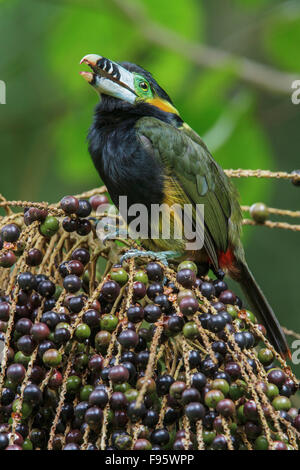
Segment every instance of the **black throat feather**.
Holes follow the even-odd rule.
[[[106,186],[114,204],[119,207],[119,196],[127,196],[129,206],[137,203],[144,204],[148,207],[152,204],[161,204],[164,200],[164,171],[162,167],[154,158],[153,154],[145,149],[136,133],[135,124],[140,118],[145,116],[154,117],[176,127],[182,124],[181,118],[175,114],[165,112],[147,103],[140,103],[133,105],[112,97],[103,95],[101,101],[96,108],[93,123],[88,134],[89,150],[98,173]]]

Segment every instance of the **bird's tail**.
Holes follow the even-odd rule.
[[[279,323],[272,309],[246,263],[240,262],[239,265],[239,273],[238,280],[249,303],[254,312],[263,323],[266,328],[269,339],[274,347],[284,358],[291,357],[291,355],[285,336]]]

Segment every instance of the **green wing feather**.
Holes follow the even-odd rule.
[[[143,117],[136,124],[137,133],[143,143],[143,136],[150,140],[155,158],[161,162],[167,177],[172,178],[175,183],[183,203],[204,204],[205,231],[204,246],[213,264],[218,268],[218,259],[217,252],[221,251],[226,252],[229,242],[239,241],[239,233],[241,222],[241,215],[236,192],[220,166],[215,162],[202,140],[192,129],[185,125],[178,129],[153,117]]]

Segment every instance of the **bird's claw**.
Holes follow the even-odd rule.
[[[121,263],[129,259],[137,258],[142,257],[140,258],[145,258],[145,257],[153,259],[157,258],[155,255],[155,253],[150,251],[143,251],[136,249],[131,249],[133,250],[129,250],[120,258]]]
[[[113,231],[115,232],[110,232],[105,236],[102,239],[103,244],[106,245],[107,241],[112,240],[119,238],[124,238],[124,239],[128,238],[128,232],[125,230],[120,229],[118,230]]]
[[[152,252],[154,251],[142,251],[138,250],[134,249],[136,250],[128,250],[121,258],[121,263],[128,259],[143,257],[147,258],[151,258],[151,259],[160,261],[163,265],[168,266],[168,261],[169,259],[173,259],[179,256],[180,256],[180,254],[176,252],[172,251]]]

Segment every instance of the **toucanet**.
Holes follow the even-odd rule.
[[[90,72],[81,72],[82,77],[93,86],[101,98],[96,108],[93,122],[88,135],[89,150],[95,166],[109,193],[114,204],[119,206],[119,196],[127,196],[127,205],[144,204],[150,210],[152,204],[163,204],[168,207],[177,204],[183,206],[189,204],[196,209],[198,204],[204,204],[204,242],[201,250],[186,251],[186,240],[173,237],[143,240],[143,246],[157,253],[158,258],[161,252],[184,259],[191,259],[198,263],[208,263],[216,273],[224,272],[240,284],[247,299],[255,313],[265,325],[270,340],[278,352],[285,357],[290,355],[288,345],[279,323],[273,311],[247,265],[241,238],[242,217],[237,191],[220,166],[213,158],[200,136],[185,123],[166,92],[162,89],[149,72],[131,62],[117,63],[99,55],[91,54],[84,57],[81,62],[90,66]],[[185,219],[178,217],[172,211],[172,220],[173,228]],[[196,216],[196,210],[191,211],[192,224]]]

